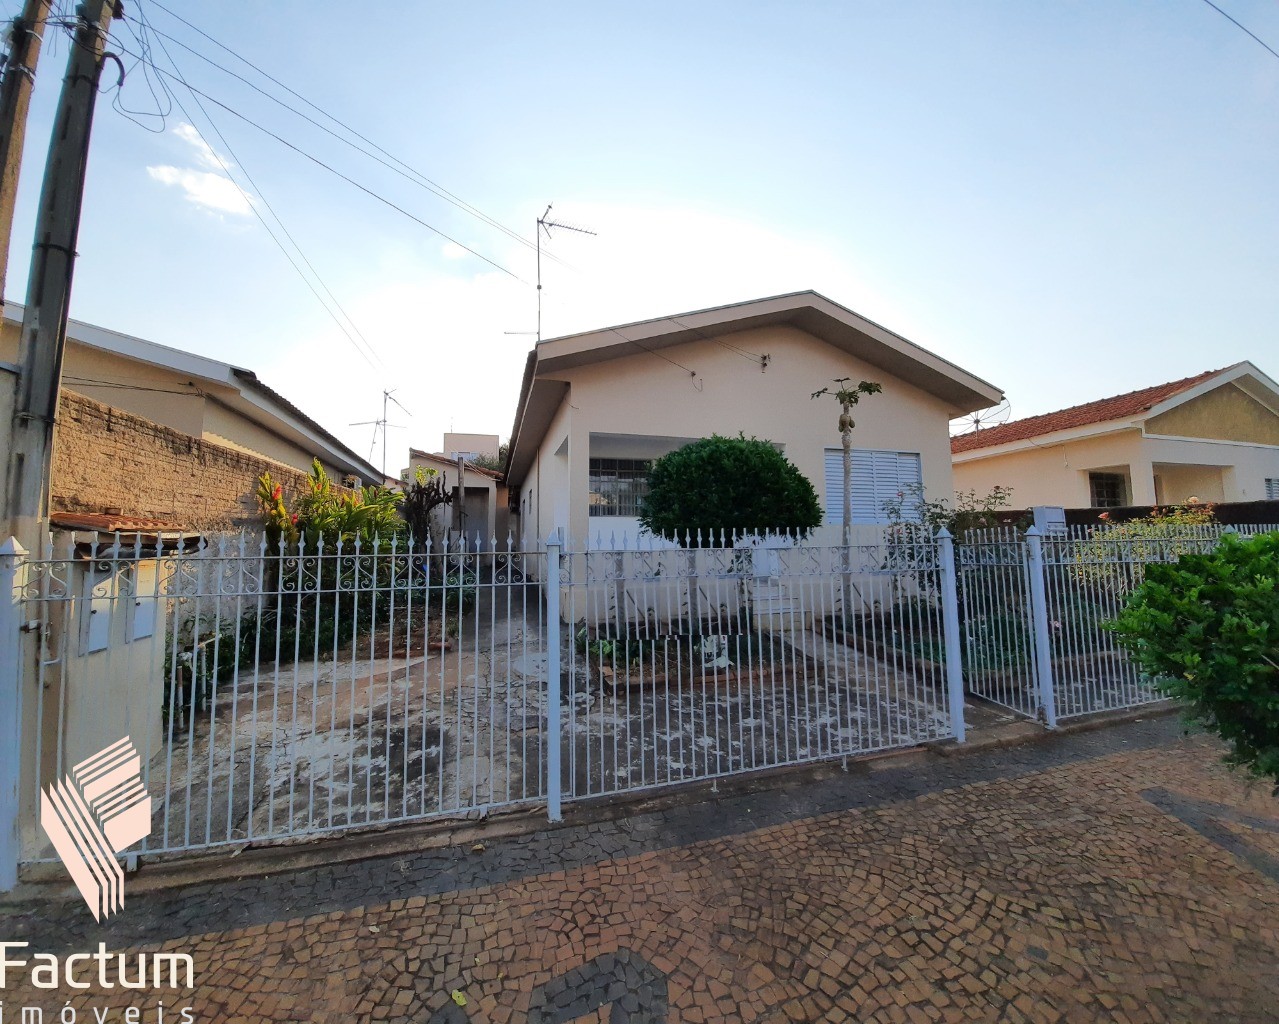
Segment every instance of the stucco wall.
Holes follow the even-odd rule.
[[[920,452],[925,490],[933,498],[952,494],[947,404],[910,384],[862,362],[787,324],[727,335],[721,340],[739,350],[770,355],[769,367],[762,373],[758,362],[713,340],[701,340],[661,350],[663,358],[648,352],[564,371],[553,376],[570,382],[571,390],[540,447],[542,535],[553,525],[568,525],[571,537],[586,538],[591,527],[587,517],[588,463],[592,433],[695,438],[717,433],[732,436],[741,432],[781,444],[787,457],[811,480],[820,498],[825,492],[824,449],[839,446],[838,407],[832,398],[813,401],[810,394],[840,377],[879,381],[884,393],[866,398],[856,411],[855,447]],[[839,526],[821,527],[819,542],[838,540]],[[567,459],[556,463],[554,454],[567,438]],[[565,524],[561,505],[571,494],[571,508]]]
[[[974,489],[983,495],[996,485],[1013,487],[1012,506],[1059,505],[1066,507],[1089,507],[1088,471],[1130,466],[1132,487],[1130,504],[1142,505],[1183,500],[1177,489],[1184,483],[1202,489],[1209,474],[1168,470],[1168,466],[1220,467],[1221,489],[1219,498],[1196,494],[1204,500],[1249,501],[1265,498],[1264,479],[1279,477],[1279,448],[1226,442],[1183,440],[1143,436],[1137,429],[1062,443],[1045,443],[1033,449],[975,459],[955,458],[954,481],[957,491]],[[1158,471],[1166,493],[1157,497],[1153,478]]]
[[[1148,434],[1236,441],[1279,446],[1279,416],[1233,384],[1226,384],[1147,421],[1145,427]]]
[[[238,451],[268,459],[302,472],[309,472],[315,454],[292,442],[280,437],[270,430],[213,401],[207,401],[205,407],[203,425],[200,435],[204,439]],[[339,483],[346,473],[321,459],[324,468]]]
[[[151,422],[71,392],[63,392],[54,442],[51,505],[52,511],[99,511],[119,508],[123,514],[162,519],[192,529],[207,531],[254,526],[258,521],[253,494],[258,477],[266,470],[290,492],[304,486],[305,475],[264,459],[231,450]]]

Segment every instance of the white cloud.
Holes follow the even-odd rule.
[[[184,122],[178,124],[173,130],[175,135],[189,144],[195,150],[195,158],[198,165],[208,170],[217,171],[234,166],[229,160],[217,154],[193,125]]]
[[[453,260],[464,259],[470,255],[465,248],[456,243],[449,241],[444,244],[441,249],[441,253],[446,259]]]
[[[147,167],[147,172],[152,179],[166,185],[176,186],[182,189],[187,199],[195,204],[210,210],[238,215],[247,215],[252,211],[248,197],[229,178],[213,172],[163,165]]]
[[[188,201],[208,210],[242,216],[250,214],[252,210],[250,199],[223,170],[235,165],[219,157],[191,124],[179,123],[172,132],[190,146],[193,151],[194,167],[179,167],[171,165],[147,166],[148,176],[159,183],[180,188]]]

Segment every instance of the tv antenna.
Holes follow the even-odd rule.
[[[392,429],[403,429],[402,425],[389,424],[388,419],[388,403],[393,403],[402,411],[411,418],[412,414],[393,396],[396,389],[388,390],[384,389],[382,393],[383,402],[382,415],[379,419],[372,421],[364,421],[348,424],[352,426],[371,425],[375,427],[370,447],[370,460],[376,446],[379,430],[382,438],[382,454],[381,469],[383,480],[379,484],[385,483],[386,474],[387,444],[387,430]]]
[[[1011,411],[1011,405],[1006,397],[997,405],[968,414],[954,421],[957,428],[954,433],[959,434],[975,433],[1007,422]]]
[[[537,298],[538,302],[536,339],[540,343],[541,339],[542,317],[542,287],[541,268],[542,234],[544,231],[549,240],[552,228],[565,230],[592,236],[597,236],[596,232],[574,225],[549,219],[553,204],[548,204],[545,212],[536,220],[537,248]]]

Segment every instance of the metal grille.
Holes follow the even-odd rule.
[[[895,548],[885,545],[852,549],[849,573],[842,572],[843,549],[720,538],[719,546],[573,553],[563,555],[563,612],[570,626],[562,645],[566,674],[565,795],[596,796],[921,743],[951,735],[953,729],[941,651],[944,646],[939,602],[940,574],[936,541]],[[852,603],[844,616],[842,593],[846,574]]]
[[[543,554],[404,546],[399,540],[373,550],[356,544],[269,551],[265,541],[242,537],[189,551],[146,552],[139,543],[48,554],[24,566],[24,616],[40,625],[38,669],[27,694],[35,696],[35,785],[48,784],[78,761],[126,734],[143,755],[145,784],[155,799],[156,817],[138,852],[151,853],[283,839],[545,799],[544,614],[535,584]],[[148,636],[134,640],[129,624],[144,607],[153,624]],[[95,629],[106,641],[99,651],[83,641]],[[133,586],[139,577],[151,580],[146,593]]]

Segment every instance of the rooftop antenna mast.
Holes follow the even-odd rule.
[[[388,403],[393,403],[411,418],[412,414],[393,396],[396,389],[387,390],[382,391],[383,405],[382,415],[379,419],[372,421],[364,421],[348,424],[352,426],[372,425],[375,427],[370,452],[370,459],[380,430],[382,439],[382,453],[381,470],[384,481],[386,476],[387,444],[387,430],[392,429],[403,429],[401,425],[388,424]]]
[[[550,238],[552,228],[561,229],[593,236],[598,236],[596,232],[577,226],[548,219],[554,204],[548,204],[546,210],[536,223],[537,245],[537,296],[538,304],[536,341],[541,342],[542,312],[541,241],[543,231]]]

